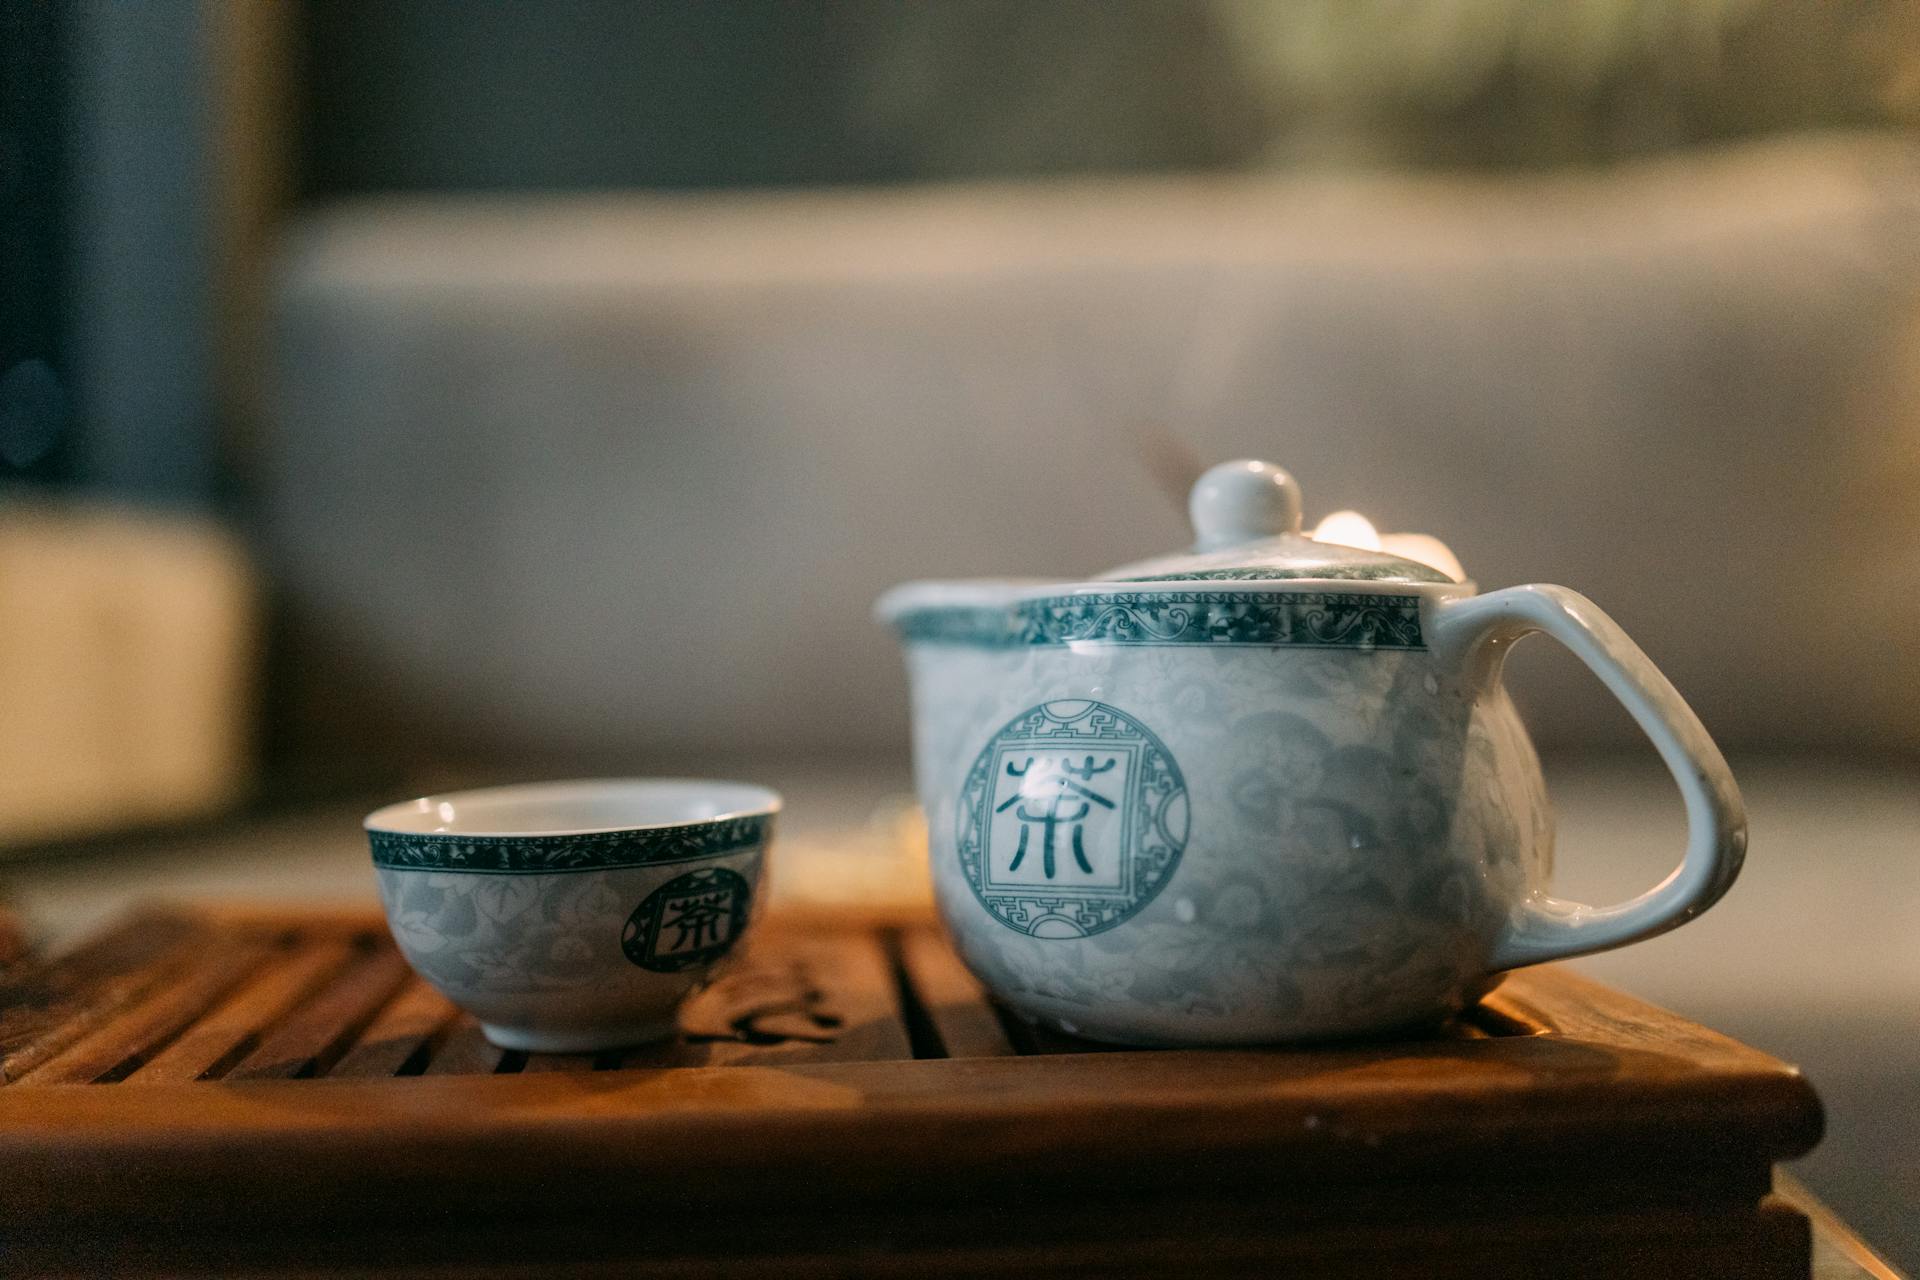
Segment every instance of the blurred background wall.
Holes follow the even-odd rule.
[[[1620,614],[1734,749],[1915,753],[1920,699],[1898,646],[1857,643],[1862,616],[1891,636],[1920,624],[1916,150],[1920,19],[1899,3],[1393,3],[761,2],[694,6],[393,0],[76,4],[8,4],[12,144],[37,196],[15,203],[8,300],[9,476],[27,484],[231,517],[272,595],[248,741],[277,785],[405,772],[425,758],[533,754],[618,767],[683,754],[897,751],[905,712],[865,603],[893,580],[930,574],[1083,574],[1184,540],[1169,473],[1244,452],[1293,466],[1319,510],[1348,505],[1452,540],[1484,585],[1564,578]],[[1621,747],[1633,730],[1567,662],[1529,654],[1516,675],[1549,747]]]
[[[300,87],[295,206],[275,298],[275,429],[252,457],[261,524],[299,658],[282,721],[337,761],[341,743],[576,754],[619,763],[741,751],[896,753],[904,718],[887,639],[864,618],[876,590],[910,576],[1090,572],[1185,540],[1148,457],[1272,456],[1299,471],[1318,510],[1347,505],[1453,540],[1483,584],[1566,579],[1620,614],[1734,749],[1913,753],[1920,744],[1920,697],[1897,647],[1856,644],[1861,616],[1903,635],[1920,625],[1916,295],[1920,282],[1915,15],[1898,5],[1753,4],[839,3],[448,5],[309,3],[285,36]],[[1515,675],[1548,747],[1623,747],[1635,731],[1568,661],[1529,653]]]

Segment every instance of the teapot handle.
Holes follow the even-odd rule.
[[[1688,844],[1680,865],[1655,887],[1627,902],[1602,908],[1553,898],[1537,885],[1514,911],[1492,954],[1491,967],[1497,971],[1619,947],[1675,928],[1709,908],[1728,890],[1743,864],[1747,838],[1745,808],[1721,753],[1676,690],[1624,631],[1586,597],[1560,586],[1528,585],[1440,603],[1434,617],[1431,640],[1438,655],[1466,668],[1481,664],[1490,675],[1508,644],[1539,631],[1557,639],[1583,661],[1626,708],[1657,749],[1681,789],[1689,822]]]

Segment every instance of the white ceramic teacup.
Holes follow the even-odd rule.
[[[781,798],[771,790],[746,784],[690,779],[626,779],[525,784],[431,796],[383,807],[365,820],[388,923],[405,958],[424,979],[480,1021],[489,1040],[505,1049],[584,1053],[643,1043],[674,1034],[676,1008],[732,949],[748,924]]]

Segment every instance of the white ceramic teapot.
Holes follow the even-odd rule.
[[[877,610],[903,637],[912,688],[916,780],[928,820],[937,905],[967,966],[1018,1014],[1084,1037],[1138,1044],[1244,1044],[1370,1034],[1433,1023],[1461,1010],[1511,968],[1625,945],[1676,927],[1713,904],[1733,882],[1745,854],[1745,811],[1722,756],[1676,691],[1626,635],[1587,599],[1560,586],[1524,586],[1486,594],[1416,561],[1322,543],[1301,535],[1298,486],[1277,466],[1244,460],[1212,468],[1192,491],[1196,551],[1115,570],[1089,582],[916,582],[887,593]],[[1652,739],[1680,785],[1690,823],[1687,849],[1674,873],[1632,902],[1598,908],[1549,895],[1553,824],[1535,751],[1499,679],[1508,646],[1533,631],[1555,636],[1592,668]]]

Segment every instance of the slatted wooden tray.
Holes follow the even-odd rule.
[[[688,1004],[676,1042],[599,1058],[502,1052],[405,968],[374,913],[147,911],[56,963],[17,965],[0,977],[0,1177],[14,1262],[41,1273],[499,1274],[819,1275],[1148,1274],[1592,1275],[1806,1276],[1806,1219],[1769,1195],[1771,1166],[1818,1139],[1820,1107],[1797,1072],[1741,1044],[1560,970],[1520,972],[1461,1023],[1416,1042],[1261,1051],[1101,1051],[1003,1018],[931,928],[763,922],[736,971]]]

